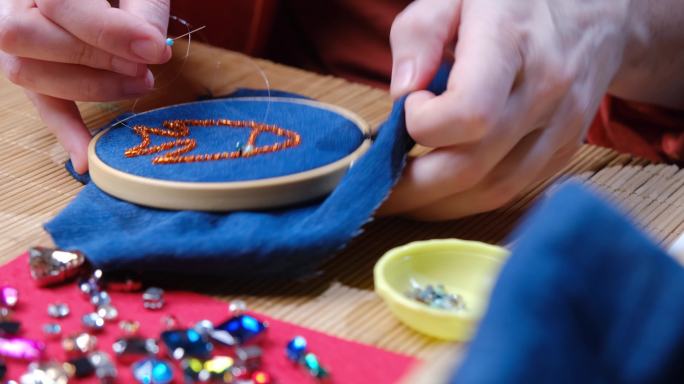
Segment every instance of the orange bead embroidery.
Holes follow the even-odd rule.
[[[164,121],[163,128],[157,128],[140,125],[134,126],[133,130],[142,139],[139,144],[124,151],[124,155],[129,158],[154,154],[176,148],[170,152],[152,158],[152,164],[172,164],[222,160],[253,156],[276,152],[281,150],[298,146],[302,140],[298,133],[273,125],[259,123],[252,121],[245,121],[220,119],[218,120],[178,120]],[[230,152],[222,152],[203,154],[185,155],[197,147],[196,140],[188,137],[190,132],[190,126],[222,126],[236,128],[250,128],[251,132],[245,146]],[[283,142],[257,147],[256,143],[257,137],[262,133],[269,133],[286,138]],[[176,140],[170,141],[157,145],[151,146],[150,135],[154,135],[175,138]]]

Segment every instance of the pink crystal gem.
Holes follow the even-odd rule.
[[[0,287],[0,305],[8,307],[14,307],[17,303],[19,294],[17,289],[13,287],[9,286]]]
[[[45,345],[41,342],[34,340],[22,338],[8,338],[0,337],[0,356],[8,358],[28,360],[36,360],[42,357],[42,355],[45,349]]]

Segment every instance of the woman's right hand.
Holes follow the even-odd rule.
[[[47,127],[70,154],[76,170],[81,173],[87,170],[87,146],[91,136],[74,101],[112,101],[138,97],[154,88],[154,78],[146,65],[166,62],[171,56],[170,48],[165,45],[166,32],[169,18],[169,0],[120,0],[120,8],[113,7],[105,0],[3,0],[0,6],[0,69],[9,80],[25,89]]]

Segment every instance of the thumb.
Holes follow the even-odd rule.
[[[441,63],[445,46],[455,40],[460,18],[462,0],[417,0],[407,7],[395,20],[392,26],[390,38],[393,60],[393,65],[391,85],[391,95],[396,98],[413,91],[425,88],[436,73]]]
[[[159,30],[162,35],[166,37],[170,12],[170,0],[120,0],[119,4],[119,8],[143,19]]]

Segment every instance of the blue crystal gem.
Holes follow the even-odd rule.
[[[264,332],[267,328],[266,324],[260,321],[254,317],[246,314],[242,314],[233,317],[215,327],[212,337],[216,340],[225,344],[234,345],[241,345],[250,341]],[[232,342],[226,341],[230,339],[234,340]]]
[[[188,357],[194,357],[202,359],[210,358],[214,346],[202,335],[193,329],[182,329],[180,330],[169,330],[162,333],[160,338],[165,345],[171,358],[178,360]]]
[[[287,344],[286,351],[287,356],[291,361],[296,362],[300,362],[306,354],[307,350],[307,342],[305,338],[301,336],[296,336]]]
[[[146,358],[132,365],[133,376],[140,384],[169,384],[173,379],[173,371],[171,365],[166,361],[153,358]]]

